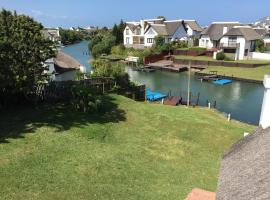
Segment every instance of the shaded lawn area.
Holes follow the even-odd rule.
[[[204,61],[219,61],[212,58],[213,57],[203,56],[192,56],[176,55],[178,56],[173,56],[177,59],[187,60]],[[222,62],[236,63],[253,64],[270,64],[270,61],[256,60],[239,60],[235,61],[224,61]]]
[[[44,105],[33,108],[19,108],[0,113],[0,122],[1,137],[0,150],[0,199],[89,199],[93,200],[110,199],[127,199],[166,200],[184,199],[194,186],[215,192],[219,168],[220,160],[225,150],[243,136],[244,131],[251,131],[254,127],[234,121],[229,123],[218,113],[214,111],[200,108],[170,107],[144,103],[138,103],[121,96],[113,95],[108,96],[107,112],[99,115],[93,115],[78,113],[67,107],[60,104],[53,106]]]
[[[216,72],[220,75],[231,76],[248,79],[255,80],[260,80],[260,81],[264,79],[264,75],[269,74],[270,74],[270,65],[261,67],[253,68],[248,68],[230,67],[214,66],[210,66],[202,71],[204,73],[210,73],[210,71],[218,71]]]

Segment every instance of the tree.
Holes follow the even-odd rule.
[[[111,52],[111,48],[115,45],[116,38],[112,35],[108,33],[99,36],[100,38],[100,42],[97,43],[92,46],[92,50],[91,51],[94,58],[96,58],[102,55],[103,54],[109,54]]]
[[[163,16],[158,16],[157,19],[164,19],[162,20],[166,21],[166,18]]]
[[[259,40],[257,40],[256,43],[256,51],[264,53],[262,52],[264,52],[266,48],[265,49],[265,44],[263,40],[261,39]]]
[[[163,36],[159,35],[154,38],[155,44],[155,46],[161,46],[165,44],[165,38]]]
[[[116,24],[115,23],[112,30],[112,34],[115,36],[116,40],[116,44],[123,44],[123,33],[126,26],[126,25],[123,21],[122,19],[118,25]]]
[[[0,91],[7,90],[13,93],[21,93],[25,94],[31,90],[35,85],[46,80],[48,78],[44,73],[44,62],[48,59],[54,57],[55,53],[54,43],[45,38],[42,32],[43,26],[29,17],[24,15],[19,15],[15,12],[13,13],[3,9],[0,13]]]

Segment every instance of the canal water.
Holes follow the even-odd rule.
[[[199,104],[205,107],[208,100],[213,105],[216,100],[217,109],[225,114],[230,113],[233,119],[256,125],[259,123],[260,114],[263,97],[263,85],[245,82],[235,81],[231,84],[225,85],[217,85],[210,82],[201,82],[192,73],[191,78],[191,91],[193,96],[192,100],[196,101],[197,94],[200,93],[200,99]],[[187,96],[188,72],[178,73],[167,72],[161,71],[157,71],[150,73],[134,71],[129,67],[125,68],[131,80],[145,84],[147,88],[152,89],[150,90],[161,92],[166,94],[171,91],[171,95],[183,96]],[[74,57],[84,65],[86,65],[89,72],[91,68],[89,64],[89,55],[85,55],[88,43],[85,41],[78,44],[72,45],[64,48],[63,51]]]

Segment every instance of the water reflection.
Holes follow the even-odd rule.
[[[232,118],[248,123],[255,124],[257,125],[259,121],[261,106],[263,95],[263,86],[259,84],[247,83],[243,82],[235,81],[231,84],[225,85],[224,86],[216,85],[210,82],[202,82],[193,75],[191,77],[191,90],[193,95],[197,95],[200,91],[200,105],[205,106],[207,100],[213,104],[216,100],[217,104],[217,109],[223,112],[232,114]],[[130,76],[131,80],[139,82],[145,84],[149,89],[157,91],[162,92],[167,94],[170,90],[173,95],[178,95],[187,93],[187,83],[188,77],[187,73],[175,73],[158,71],[151,73],[140,72],[134,71],[127,67],[126,70]]]

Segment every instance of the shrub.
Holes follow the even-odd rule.
[[[224,60],[226,58],[226,54],[225,56],[224,52],[219,52],[218,54],[217,52],[216,59],[217,60]]]
[[[96,112],[100,110],[102,104],[100,99],[96,90],[86,85],[74,85],[72,89],[72,104],[74,108],[78,111],[83,112]]]
[[[188,48],[188,42],[184,41],[172,41],[171,44],[173,50],[185,48]]]
[[[111,54],[115,55],[119,55],[126,56],[127,54],[125,46],[123,44],[119,44],[121,45],[113,46],[111,50]]]

